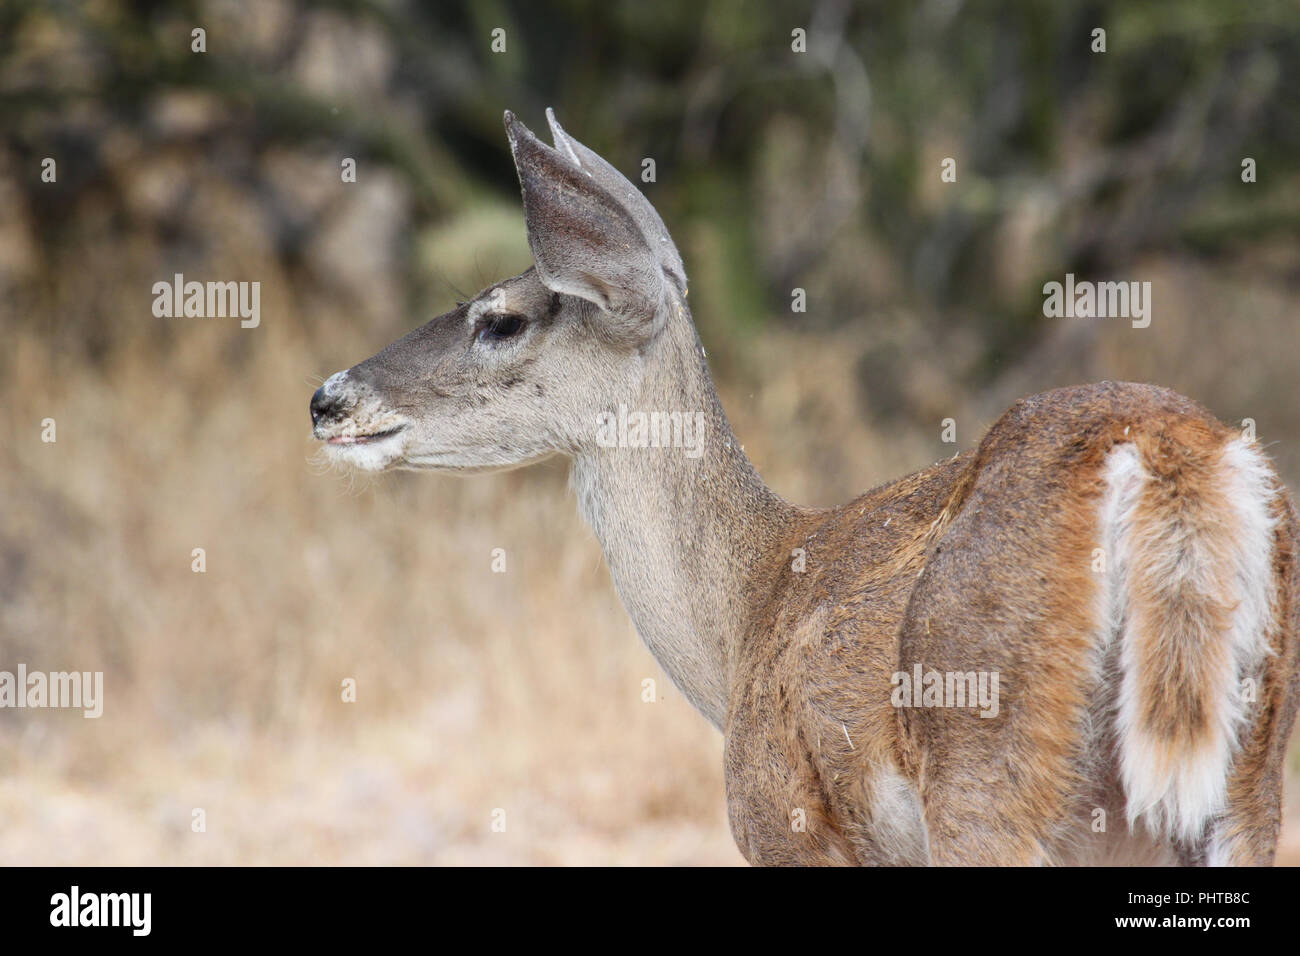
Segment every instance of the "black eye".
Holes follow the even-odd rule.
[[[480,318],[477,334],[478,340],[482,342],[494,342],[511,338],[522,332],[526,324],[525,318],[515,314],[493,313]]]

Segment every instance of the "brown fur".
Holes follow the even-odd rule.
[[[848,842],[861,863],[881,861],[863,809],[863,784],[882,769],[897,768],[916,786],[924,806],[933,863],[1031,863],[1069,860],[1092,807],[1120,807],[1100,791],[1082,728],[1100,676],[1091,662],[1096,576],[1090,571],[1105,456],[1118,443],[1132,440],[1163,483],[1150,491],[1197,509],[1198,483],[1213,482],[1214,451],[1231,434],[1204,410],[1170,391],[1148,386],[1108,383],[1051,392],[1019,402],[993,426],[977,450],[870,492],[839,509],[800,513],[777,552],[781,563],[763,580],[771,595],[749,629],[738,661],[726,732],[729,803],[736,839],[753,862],[798,862]],[[1270,849],[1247,856],[1264,862],[1276,840],[1282,747],[1296,710],[1295,588],[1292,520],[1278,536],[1277,574],[1290,599],[1273,634],[1274,650],[1262,690],[1263,714],[1235,768],[1228,827],[1236,840]],[[1002,673],[1002,716],[991,721],[967,711],[937,708],[895,709],[889,703],[889,675],[918,662],[942,671],[994,670]],[[1213,703],[1196,698],[1197,681],[1164,681],[1171,673],[1198,672],[1215,648],[1152,647],[1148,658],[1149,720],[1173,735],[1196,735]],[[809,802],[823,832],[815,841],[790,831],[790,809]],[[791,572],[787,554],[801,545],[808,550],[808,573]],[[1151,501],[1152,515],[1171,504]],[[1221,615],[1226,596],[1208,610]]]

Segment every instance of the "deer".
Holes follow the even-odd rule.
[[[640,637],[678,690],[723,736],[728,825],[743,856],[753,865],[1270,865],[1278,845],[1285,750],[1300,696],[1300,579],[1296,571],[1297,509],[1259,443],[1179,394],[1156,385],[1108,382],[1055,389],[1016,401],[971,448],[832,509],[799,507],[767,488],[727,423],[688,305],[684,262],[652,203],[610,163],[568,134],[548,108],[549,147],[507,111],[504,125],[519,180],[532,266],[410,332],[365,361],[330,376],[309,401],[314,436],[332,462],[367,472],[398,468],[461,474],[498,471],[566,455],[578,508],[599,541],[615,587]],[[684,448],[676,425],[698,419],[698,448]]]

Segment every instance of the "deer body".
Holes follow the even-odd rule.
[[[418,467],[470,471],[509,467],[558,453],[570,456],[578,507],[600,540],[616,587],[642,638],[681,691],[725,735],[725,771],[731,831],[751,863],[1014,864],[1136,862],[1240,864],[1270,863],[1278,837],[1283,753],[1300,694],[1300,597],[1294,565],[1296,511],[1263,454],[1189,400],[1153,386],[1108,383],[1054,391],[1017,402],[974,449],[829,510],[797,508],[767,489],[745,457],[718,400],[686,303],[685,270],[661,220],[641,194],[608,164],[565,133],[549,114],[556,147],[546,147],[507,113],[536,268],[498,285],[326,383],[312,400],[313,424],[334,458],[363,468]],[[703,414],[705,441],[697,458],[672,448],[612,447],[591,437],[596,414],[618,407]],[[935,673],[974,692],[975,678],[996,680],[997,706],[980,709],[923,693],[899,702],[908,675]]]
[[[947,863],[1269,863],[1280,821],[1280,773],[1296,702],[1298,592],[1292,564],[1297,517],[1256,452],[1187,399],[1155,387],[1109,383],[1051,392],[1020,402],[993,427],[977,449],[791,525],[784,544],[808,549],[806,573],[780,573],[765,611],[751,625],[734,679],[727,731],[727,778],[733,831],[750,860],[777,862]],[[941,673],[983,671],[1001,674],[1003,719],[986,720],[972,709],[892,706],[891,677],[920,663]],[[1133,532],[1116,515],[1113,500],[1130,490],[1145,541],[1168,549],[1169,567],[1144,554],[1145,579],[1136,579],[1138,560],[1118,565]],[[1131,680],[1144,708],[1132,726],[1123,724],[1121,698]],[[1114,463],[1134,460],[1146,475],[1135,485],[1121,486]],[[1190,596],[1186,562],[1215,551]],[[1227,654],[1232,623],[1223,617],[1240,616],[1249,639]],[[1258,688],[1258,703],[1232,709],[1245,679]],[[789,812],[804,807],[811,836],[790,832]],[[1097,571],[1097,548],[1113,562]],[[1249,573],[1262,594],[1249,594]],[[1250,494],[1264,507],[1252,515]]]

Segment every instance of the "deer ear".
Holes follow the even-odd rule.
[[[607,316],[613,331],[638,339],[649,338],[657,330],[655,324],[666,289],[664,273],[637,220],[624,204],[582,167],[571,147],[561,139],[558,150],[545,145],[507,110],[505,124],[521,187],[529,243],[542,284],[552,291],[577,296],[598,306]]]
[[[601,156],[575,139],[562,128],[552,109],[547,108],[546,115],[556,149],[569,158],[608,192],[619,200],[636,222],[647,242],[656,253],[660,264],[681,291],[686,290],[686,276],[683,263],[662,219],[649,201],[639,189]]]

